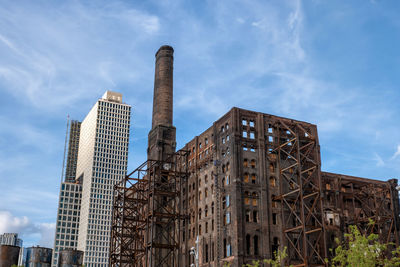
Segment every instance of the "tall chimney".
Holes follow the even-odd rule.
[[[160,47],[155,56],[156,56],[155,78],[154,85],[153,107],[152,122],[152,128],[149,133],[148,140],[148,159],[157,160],[165,160],[176,151],[176,129],[173,125],[173,55],[174,49],[170,46],[165,45]]]
[[[167,45],[165,45],[160,47],[156,54],[155,78],[154,85],[153,113],[152,118],[152,129],[159,125],[168,126],[172,126],[173,120],[173,55],[174,51],[172,47]]]

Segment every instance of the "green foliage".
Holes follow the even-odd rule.
[[[264,259],[263,262],[268,264],[272,267],[281,267],[283,263],[285,258],[288,256],[287,251],[287,247],[283,247],[285,248],[282,251],[280,250],[274,252],[274,259]],[[253,261],[252,264],[250,264],[242,265],[245,267],[259,267],[260,265],[260,261]]]
[[[367,236],[360,233],[359,229],[355,226],[349,226],[349,234],[345,234],[345,241],[341,243],[337,238],[336,240],[338,247],[334,250],[335,256],[332,260],[331,265],[334,267],[369,267],[382,266],[386,267],[393,266],[400,266],[400,247],[390,253],[393,255],[390,259],[386,257],[388,250],[388,245],[379,242],[379,238],[377,234],[371,234]]]

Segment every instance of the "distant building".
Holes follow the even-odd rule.
[[[27,253],[26,254],[26,259],[25,266],[28,267],[48,267],[51,265],[52,255],[52,249],[38,246],[34,246],[36,247],[30,247],[26,249]]]
[[[110,234],[113,186],[125,176],[127,165],[131,106],[122,103],[122,94],[108,91],[95,104],[82,122],[72,121],[69,132],[67,161],[64,180],[61,185],[57,218],[57,223],[53,255],[52,266],[58,266],[58,253],[65,249],[78,249],[84,252],[83,262],[88,267],[93,266],[104,267],[108,266],[108,253]]]
[[[76,171],[78,178],[83,180],[82,197],[82,204],[80,214],[80,220],[78,242],[78,249],[84,252],[84,258],[83,263],[88,267],[104,267],[108,266],[110,231],[112,216],[112,198],[114,185],[120,181],[126,174],[127,169],[129,137],[131,106],[122,103],[122,94],[108,91],[97,101],[81,124],[77,169]]]
[[[76,249],[77,245],[79,224],[79,220],[82,192],[82,182],[76,179],[76,166],[77,162],[81,122],[72,120],[70,124],[69,133],[67,161],[64,180],[61,184],[59,198],[54,246],[52,260],[52,266],[55,267],[58,263],[58,252],[64,249]]]
[[[1,235],[0,236],[0,245],[6,245],[17,246],[22,247],[23,242],[22,239],[18,238],[18,234],[16,233],[5,233]]]

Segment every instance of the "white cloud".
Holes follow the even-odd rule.
[[[396,159],[399,155],[400,157],[400,145],[397,146],[397,151],[393,154],[392,159]]]
[[[244,22],[246,21],[242,18],[240,17],[235,20],[240,24],[246,23]]]
[[[377,167],[381,167],[385,165],[385,163],[381,157],[376,153],[374,155],[374,160],[376,161],[376,165]]]
[[[13,216],[10,212],[6,211],[0,211],[0,233],[19,233],[27,229],[31,229],[32,226],[30,221],[29,220],[26,216],[21,217],[17,217]]]
[[[0,234],[5,233],[18,233],[20,237],[24,240],[24,246],[29,245],[38,245],[51,248],[53,246],[55,230],[55,223],[34,223],[29,220],[27,216],[17,217],[7,211],[0,211]],[[39,240],[37,244],[30,244],[25,241],[33,236],[39,236]]]

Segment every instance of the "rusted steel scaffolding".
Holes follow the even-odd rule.
[[[186,217],[182,207],[183,195],[181,190],[187,181],[188,174],[187,169],[187,151],[180,150],[169,157],[164,161],[148,160],[127,176],[122,182],[115,186],[112,224],[111,231],[110,266],[121,267],[130,267],[157,266],[161,267],[174,266],[179,266],[180,236],[181,221]]]
[[[317,133],[299,122],[277,118],[275,122],[272,126],[274,133],[274,148],[268,152],[276,155],[279,172],[279,179],[280,195],[276,198],[281,201],[282,231],[282,239],[284,243],[288,248],[289,257],[287,263],[296,266],[325,266],[326,251],[325,232],[322,201],[320,161]]]
[[[368,235],[372,233],[378,234],[380,242],[388,244],[392,243],[399,247],[399,227],[398,214],[395,214],[394,204],[398,203],[397,181],[393,180],[389,180],[388,182],[364,179],[348,176],[328,173],[324,173],[324,178],[323,183],[325,184],[327,200],[327,209],[330,205],[332,213],[340,217],[340,223],[337,224],[338,227],[330,227],[331,230],[335,230],[341,232],[346,232],[349,225],[357,225],[361,232]]]

